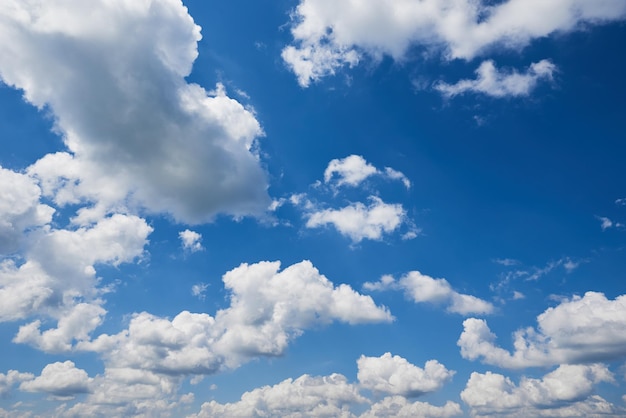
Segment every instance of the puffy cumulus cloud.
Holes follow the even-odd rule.
[[[333,184],[337,186],[341,186],[346,185],[354,187],[358,186],[370,176],[378,175],[393,180],[397,180],[402,182],[406,188],[410,188],[410,182],[404,174],[387,166],[383,171],[378,169],[366,161],[362,156],[356,155],[351,155],[342,159],[334,159],[330,161],[324,173],[324,182]]]
[[[74,340],[81,341],[89,338],[89,333],[100,324],[105,314],[100,297],[107,290],[100,287],[94,266],[98,264],[118,265],[133,260],[142,255],[148,236],[152,230],[143,219],[129,215],[116,214],[102,219],[96,224],[72,230],[46,228],[31,235],[24,262],[20,264],[8,258],[0,263],[0,321],[11,321],[35,315],[48,316],[58,320],[57,327],[40,332],[41,320],[36,320],[21,327],[14,341],[32,344],[46,351],[56,352],[70,350]]]
[[[404,291],[405,295],[416,303],[431,303],[445,305],[448,312],[465,315],[474,314],[489,314],[493,312],[494,308],[492,304],[474,296],[460,293],[453,289],[447,280],[442,278],[438,279],[425,275],[418,271],[412,271],[402,276],[398,281],[388,275],[384,276],[377,282],[368,282],[364,283],[363,288],[370,291],[399,290]]]
[[[343,235],[349,237],[353,243],[358,243],[365,239],[376,240],[382,239],[383,235],[392,233],[400,227],[406,220],[406,212],[401,204],[390,204],[375,196],[370,196],[370,204],[366,205],[360,202],[353,203],[340,209],[324,209],[311,212],[307,216],[306,228],[316,228],[327,225],[332,225]]]
[[[61,397],[72,397],[78,394],[90,392],[93,379],[89,378],[87,373],[83,370],[75,367],[74,363],[70,360],[63,362],[58,362],[46,365],[43,369],[40,375],[32,380],[23,382],[20,386],[20,390],[31,392],[43,392]]]
[[[460,58],[468,60],[497,49],[519,50],[538,38],[542,38],[557,33],[568,33],[586,26],[621,20],[626,16],[626,5],[620,0],[602,0],[591,2],[584,0],[566,0],[555,2],[547,2],[539,0],[507,0],[496,3],[470,0],[407,0],[395,1],[391,4],[382,0],[370,0],[358,2],[335,2],[327,0],[301,0],[292,15],[291,32],[295,42],[282,50],[282,59],[296,75],[301,86],[305,87],[347,65],[351,67],[357,65],[366,55],[379,60],[384,54],[398,61],[403,61],[411,47],[416,46],[432,51],[441,51],[446,59]]]
[[[351,324],[389,322],[394,319],[386,308],[377,306],[369,296],[360,295],[347,285],[335,286],[306,260],[280,271],[280,262],[262,262],[250,265],[244,264],[226,273],[223,278],[225,287],[231,294],[229,307],[217,312],[215,316],[182,312],[171,320],[143,312],[133,316],[127,329],[115,335],[102,335],[92,341],[85,341],[78,345],[80,349],[100,352],[105,356],[107,367],[141,370],[173,376],[211,374],[228,367],[235,367],[255,357],[280,355],[284,352],[290,340],[312,326],[338,321]]]
[[[460,405],[449,400],[444,406],[437,406],[424,402],[411,402],[405,398],[400,396],[393,396],[391,397],[386,397],[380,401],[373,404],[368,411],[359,416],[362,418],[397,417],[402,417],[407,418],[412,417],[435,418],[444,418],[462,415],[462,411]]]
[[[507,416],[516,417],[539,416],[563,417],[610,416],[618,416],[618,409],[611,404],[593,393],[594,386],[601,382],[613,382],[613,376],[604,365],[593,364],[589,365],[563,365],[539,379],[523,377],[517,386],[510,379],[502,375],[489,372],[483,374],[475,372],[471,374],[465,389],[461,393],[462,400],[471,408],[473,416]]]
[[[548,309],[537,317],[538,327],[518,330],[514,336],[514,352],[512,353],[495,345],[495,336],[490,330],[486,321],[474,318],[466,319],[463,324],[464,328],[458,342],[463,357],[472,360],[479,359],[484,363],[506,368],[522,368],[532,366],[544,366],[557,364],[612,360],[626,356],[626,295],[619,296],[614,300],[608,300],[602,293],[588,292],[582,297],[576,297],[564,301],[557,306]]]
[[[191,416],[196,418],[221,417],[254,417],[275,416],[295,418],[314,417],[334,417],[349,418],[354,417],[349,408],[353,403],[364,403],[368,401],[358,393],[358,389],[343,376],[339,374],[333,374],[329,376],[315,377],[304,375],[296,379],[287,379],[273,386],[266,386],[244,393],[238,402],[222,404],[215,401],[203,403],[199,413]]]
[[[411,364],[405,359],[397,355],[393,356],[388,352],[379,357],[371,357],[361,356],[358,360],[358,379],[362,387],[378,392],[406,397],[413,397],[439,390],[445,383],[451,379],[455,372],[449,370],[436,360],[428,360],[423,369]]]
[[[180,232],[179,237],[181,241],[183,249],[187,250],[191,252],[195,252],[200,251],[204,249],[201,243],[202,235],[194,231],[187,229]]]
[[[23,238],[23,233],[30,229],[44,226],[51,222],[52,216],[55,211],[52,207],[40,203],[41,190],[35,181],[29,176],[6,169],[0,166],[0,194],[2,198],[0,202],[0,255],[5,255],[18,251]]]
[[[75,222],[92,222],[107,212],[122,206],[142,207],[151,212],[167,212],[177,220],[192,223],[209,221],[219,212],[239,216],[262,213],[269,204],[266,175],[254,150],[254,143],[263,133],[253,111],[228,96],[220,84],[212,92],[185,81],[196,57],[200,30],[180,0],[99,0],[90,2],[88,9],[81,0],[28,1],[7,0],[0,7],[0,53],[4,58],[0,64],[0,78],[8,85],[23,90],[25,99],[39,108],[47,107],[54,117],[56,130],[62,134],[68,152],[48,155],[31,167],[28,173],[39,178],[46,194],[59,204],[80,201],[94,203],[93,209],[81,212]]]
[[[4,397],[11,391],[13,386],[19,383],[27,381],[34,379],[34,375],[30,373],[22,373],[18,371],[14,370],[9,370],[6,374],[0,373],[0,397]]]
[[[511,97],[528,96],[531,92],[541,80],[552,80],[553,74],[556,70],[556,66],[548,60],[543,60],[532,64],[526,72],[522,73],[515,71],[501,71],[497,69],[493,61],[489,60],[482,63],[476,71],[477,78],[472,80],[461,80],[454,84],[448,84],[444,82],[439,82],[435,84],[434,88],[444,96],[449,98],[466,93],[478,93],[498,98],[507,97]]]

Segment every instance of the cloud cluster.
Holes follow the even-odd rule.
[[[363,289],[370,291],[399,290],[404,291],[405,295],[416,303],[430,303],[444,305],[447,311],[464,315],[477,314],[488,314],[493,312],[494,307],[491,303],[471,295],[460,293],[453,289],[447,280],[442,278],[436,279],[423,274],[418,271],[412,271],[402,276],[398,281],[389,275],[384,276],[377,282],[364,282]]]
[[[536,330],[530,327],[518,330],[514,336],[514,352],[512,353],[495,345],[495,337],[484,320],[473,318],[466,319],[463,324],[464,328],[458,342],[463,357],[472,360],[480,359],[484,363],[506,368],[518,368],[614,360],[626,356],[626,295],[620,296],[613,300],[608,300],[602,293],[588,292],[582,297],[575,297],[547,310],[537,317],[538,326]]]
[[[478,417],[495,416],[501,417],[556,416],[578,417],[608,415],[615,416],[619,413],[614,406],[602,398],[593,394],[594,385],[603,382],[613,382],[613,376],[605,366],[598,364],[589,365],[563,365],[539,379],[523,377],[517,386],[510,379],[502,375],[489,372],[483,374],[474,371],[461,394],[461,398],[472,410],[473,415]]]
[[[441,53],[446,59],[470,59],[499,49],[520,50],[536,39],[554,34],[574,31],[586,26],[621,20],[626,16],[626,5],[619,0],[602,0],[591,2],[584,0],[567,0],[556,2],[546,2],[539,0],[507,0],[496,3],[466,0],[403,0],[390,3],[380,0],[338,3],[321,0],[301,0],[293,13],[291,31],[294,41],[282,50],[282,58],[297,77],[300,85],[306,87],[323,77],[333,74],[343,66],[355,66],[366,56],[377,60],[386,55],[397,61],[405,61],[412,46],[431,52]],[[487,60],[481,67],[485,72],[489,65]]]
[[[29,169],[29,173],[41,181],[44,193],[60,206],[71,203],[91,203],[93,207],[83,209],[75,221],[79,223],[91,222],[120,207],[143,208],[150,212],[171,214],[176,220],[192,223],[204,222],[221,213],[237,216],[261,214],[269,203],[266,178],[254,149],[254,143],[263,133],[252,111],[228,96],[221,85],[209,92],[185,80],[196,57],[200,30],[179,0],[113,1],[98,0],[90,3],[88,11],[80,0],[52,1],[37,0],[26,3],[15,0],[9,0],[0,4],[0,53],[4,58],[0,64],[0,78],[8,85],[23,90],[25,99],[39,108],[46,108],[54,117],[55,128],[62,136],[68,152],[47,155]]]
[[[84,370],[76,368],[74,363],[70,360],[63,362],[58,362],[46,365],[39,376],[31,380],[21,383],[20,390],[30,392],[42,392],[61,397],[72,397],[77,394],[90,392],[93,379],[88,377],[88,375]]]
[[[202,235],[194,231],[187,229],[180,232],[179,237],[181,241],[183,249],[191,252],[195,252],[203,250],[202,242]]]
[[[412,184],[404,174],[386,166],[384,170],[380,170],[365,160],[362,156],[356,155],[351,155],[342,159],[334,159],[330,161],[324,172],[324,183],[332,185],[336,187],[345,186],[357,187],[369,177],[377,175],[392,180],[400,180],[408,190]]]

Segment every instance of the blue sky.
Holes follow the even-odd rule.
[[[622,0],[504,1],[426,0],[339,2],[316,0],[207,2],[198,0],[28,1],[9,0],[0,5],[0,304],[0,416],[376,417],[533,416],[626,416],[626,199],[625,4]]]

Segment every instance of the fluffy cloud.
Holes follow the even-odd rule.
[[[396,281],[392,276],[383,276],[379,282],[367,282],[362,286],[366,290],[372,291],[395,290],[400,290],[404,291],[406,296],[417,303],[432,303],[445,305],[448,312],[465,315],[474,314],[488,314],[492,312],[494,308],[492,304],[474,296],[460,293],[454,290],[446,279],[436,279],[423,274],[418,271],[411,271]]]
[[[77,394],[91,392],[90,386],[93,379],[89,378],[87,374],[84,370],[76,368],[72,361],[66,361],[53,363],[45,366],[41,373],[41,375],[32,380],[23,382],[20,386],[20,390],[31,392],[43,392],[62,397],[71,397]]]
[[[532,366],[542,366],[558,364],[611,360],[626,356],[626,295],[619,296],[614,300],[608,300],[602,293],[588,292],[582,297],[575,297],[547,310],[537,317],[538,329],[528,328],[517,331],[514,336],[515,351],[511,353],[495,345],[495,337],[484,320],[470,318],[464,321],[464,329],[458,341],[463,357],[471,360],[480,359],[484,363],[506,368],[522,368]]]
[[[489,372],[484,374],[473,372],[466,386],[460,395],[463,400],[472,410],[473,416],[509,416],[516,417],[539,416],[555,416],[582,417],[596,415],[612,415],[617,414],[616,408],[598,396],[593,395],[594,385],[601,382],[613,382],[613,376],[605,366],[597,364],[590,365],[563,365],[539,379],[523,377],[517,386],[508,378],[502,375]]]
[[[350,238],[353,243],[360,243],[363,239],[380,240],[384,234],[390,234],[400,227],[405,220],[406,213],[401,204],[389,204],[384,202],[379,198],[375,196],[370,196],[370,204],[367,206],[360,202],[353,203],[340,209],[326,209],[313,212],[309,214],[306,224],[306,228],[317,228],[329,224],[335,227],[341,234]]]
[[[409,402],[406,398],[399,396],[387,397],[372,405],[370,409],[360,416],[360,418],[398,417],[408,418],[412,417],[435,418],[444,418],[462,415],[462,411],[459,404],[449,401],[443,406],[437,406],[424,402]]]
[[[363,387],[376,392],[407,397],[413,397],[439,390],[445,383],[451,379],[455,372],[449,370],[436,360],[428,360],[423,369],[416,366],[399,356],[393,356],[388,352],[379,357],[371,357],[361,356],[358,360],[358,380]]]
[[[387,166],[383,171],[379,170],[365,160],[362,156],[356,155],[351,155],[342,159],[334,159],[330,161],[324,173],[324,182],[333,184],[337,186],[347,185],[355,187],[359,185],[366,179],[371,176],[377,175],[385,177],[389,179],[402,181],[406,188],[410,188],[410,182],[404,174]]]
[[[294,380],[288,379],[273,386],[265,386],[243,394],[240,401],[234,403],[220,404],[214,401],[203,403],[200,413],[192,416],[196,418],[211,417],[250,417],[275,416],[296,418],[303,417],[339,417],[344,418],[355,417],[348,408],[354,403],[363,403],[368,401],[358,393],[358,388],[348,382],[344,376],[337,374],[322,377],[315,377],[304,375]]]
[[[519,50],[538,38],[542,38],[557,32],[566,33],[585,26],[619,20],[626,16],[626,6],[621,0],[602,0],[591,2],[584,0],[565,0],[557,2],[547,2],[539,0],[508,0],[494,4],[487,2],[467,0],[406,0],[396,1],[391,4],[382,0],[337,3],[327,0],[301,0],[293,14],[291,32],[295,42],[283,49],[282,58],[298,78],[299,84],[304,87],[346,65],[355,67],[365,55],[379,60],[384,54],[398,61],[404,60],[410,47],[418,46],[430,52],[440,50],[446,59],[460,58],[468,60],[499,48]]]
[[[84,342],[78,346],[82,349],[102,352],[107,359],[107,367],[140,370],[171,375],[210,374],[227,367],[236,367],[256,356],[273,356],[282,354],[290,341],[311,326],[339,321],[351,324],[388,322],[394,319],[385,307],[377,307],[369,296],[360,295],[346,285],[335,286],[306,260],[280,271],[280,262],[262,262],[250,265],[244,264],[226,273],[223,278],[225,287],[231,294],[229,307],[220,311],[213,317],[207,314],[195,314],[184,311],[171,320],[144,313],[135,314],[131,320],[128,329],[116,335],[102,335],[92,342]]]
[[[9,393],[14,385],[18,383],[28,381],[33,379],[34,375],[30,373],[22,373],[15,370],[9,370],[6,374],[0,373],[0,397],[3,397]]]
[[[624,228],[625,225],[619,222],[615,222],[609,218],[607,217],[596,216],[596,217],[601,223],[601,227],[602,231],[604,231],[611,228]]]
[[[18,250],[23,239],[23,233],[29,229],[44,226],[50,222],[55,211],[52,207],[40,203],[41,190],[33,179],[26,175],[8,170],[0,166],[0,203],[0,255],[6,255]]]
[[[99,0],[90,2],[88,10],[81,0],[29,1],[7,0],[0,7],[0,53],[4,58],[0,64],[0,76],[6,84],[22,90],[27,101],[40,108],[46,107],[53,114],[56,130],[61,133],[69,152],[48,155],[30,168],[29,173],[39,178],[46,194],[60,204],[76,202],[92,202],[94,207],[79,214],[76,222],[93,222],[105,213],[121,206],[143,207],[152,212],[167,212],[180,221],[195,223],[210,220],[219,212],[238,216],[263,213],[268,204],[266,176],[254,151],[254,141],[263,134],[253,112],[228,96],[221,85],[209,93],[199,86],[185,81],[195,59],[200,32],[180,0]]]
[[[524,73],[520,73],[516,71],[511,71],[507,72],[498,70],[493,61],[489,60],[482,63],[476,71],[477,78],[472,80],[461,80],[454,84],[449,84],[442,82],[435,84],[434,88],[445,96],[449,98],[469,92],[474,93],[479,93],[498,98],[505,97],[509,97],[528,96],[540,80],[552,80],[553,74],[556,70],[556,66],[548,60],[544,60],[532,64],[528,70]]]
[[[202,251],[203,247],[201,243],[202,235],[194,231],[187,229],[180,232],[179,235],[180,241],[181,239],[183,249],[193,252]]]

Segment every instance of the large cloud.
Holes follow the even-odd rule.
[[[355,66],[365,55],[378,59],[386,54],[397,61],[403,61],[412,45],[422,47],[429,51],[441,51],[447,59],[459,58],[468,60],[498,48],[519,50],[534,40],[557,32],[566,33],[590,25],[620,20],[626,16],[626,4],[620,0],[563,0],[559,1],[527,0],[508,0],[497,2],[466,0],[400,0],[389,3],[383,0],[369,0],[357,2],[337,2],[330,0],[301,0],[293,14],[291,31],[295,42],[283,49],[282,57],[298,78],[299,84],[305,87],[324,76],[331,74],[344,65]]]
[[[484,320],[470,318],[464,321],[464,330],[458,341],[463,357],[471,360],[480,359],[485,363],[507,368],[522,368],[532,366],[543,366],[556,364],[614,360],[626,356],[626,295],[619,296],[614,300],[608,300],[602,293],[588,292],[582,297],[575,297],[547,310],[537,317],[538,329],[528,328],[517,331],[514,337],[515,352],[511,353],[495,345],[495,337]]]
[[[253,142],[263,133],[252,111],[228,96],[220,85],[212,93],[185,80],[197,55],[196,43],[200,38],[200,28],[195,24],[180,0],[98,0],[85,3],[79,0],[34,0],[30,1],[6,0],[0,6],[0,53],[4,58],[0,64],[0,77],[7,84],[23,90],[25,99],[39,108],[45,107],[53,113],[56,129],[62,134],[69,153],[50,154],[31,168],[30,173],[40,178],[45,192],[60,204],[81,201],[95,202],[95,212],[83,211],[80,222],[89,222],[101,217],[103,212],[125,205],[139,206],[153,212],[168,212],[178,220],[192,223],[210,220],[219,212],[235,215],[260,214],[268,204],[266,177],[253,150]]]
[[[364,283],[363,288],[370,291],[395,290],[403,290],[408,298],[412,299],[415,303],[431,303],[445,305],[447,311],[464,315],[475,314],[488,314],[493,312],[494,308],[492,304],[477,297],[470,295],[460,293],[453,289],[447,280],[442,278],[437,279],[423,274],[418,271],[412,271],[402,276],[399,280],[395,280],[392,276],[384,276],[377,282],[368,282]]]
[[[469,405],[474,416],[508,416],[515,417],[544,416],[581,417],[606,415],[613,416],[621,415],[613,405],[593,393],[594,386],[601,382],[613,382],[613,376],[605,366],[598,364],[590,365],[563,365],[539,379],[523,377],[517,386],[510,379],[502,375],[489,372],[484,374],[473,372],[461,396],[464,402]]]
[[[413,397],[438,390],[451,379],[455,372],[449,370],[436,360],[428,360],[423,369],[416,366],[399,356],[393,356],[388,352],[379,357],[373,357],[361,356],[358,360],[358,380],[363,387],[376,392],[407,397]]]
[[[207,314],[196,314],[184,311],[171,320],[144,313],[135,314],[131,320],[128,329],[116,335],[102,335],[92,342],[83,342],[79,348],[101,352],[107,359],[107,367],[136,369],[175,376],[194,374],[211,374],[227,367],[237,367],[243,362],[259,356],[274,356],[283,354],[290,341],[311,326],[339,321],[351,324],[389,322],[394,319],[386,308],[377,306],[369,296],[360,295],[347,285],[335,286],[306,260],[280,271],[280,262],[262,262],[250,265],[244,264],[226,273],[223,278],[226,289],[231,292],[230,307],[218,311],[214,318]]]

